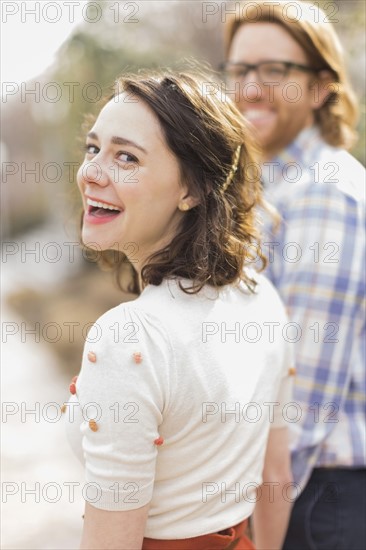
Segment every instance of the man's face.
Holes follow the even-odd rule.
[[[311,88],[310,84],[314,79],[314,73],[307,72],[297,68],[292,68],[280,83],[277,79],[275,72],[273,76],[266,75],[267,84],[262,83],[256,70],[250,70],[246,76],[238,79],[240,83],[240,92],[235,93],[237,104],[240,110],[256,129],[259,140],[264,150],[266,159],[270,159],[294,140],[301,130],[313,124],[314,120],[313,114],[315,89]],[[310,66],[306,55],[301,47],[284,28],[277,24],[268,22],[245,23],[239,28],[234,36],[230,49],[228,59],[230,63],[241,63],[255,64],[265,61],[285,61]],[[228,89],[233,89],[232,81]]]

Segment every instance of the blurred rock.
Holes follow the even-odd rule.
[[[68,279],[53,289],[43,292],[28,288],[24,288],[9,294],[6,303],[24,319],[27,329],[35,328],[40,337],[40,341],[51,347],[58,358],[63,370],[74,376],[79,370],[84,342],[91,325],[104,313],[109,309],[121,303],[134,299],[134,295],[125,293],[118,289],[111,273],[102,271],[96,266],[92,266],[88,269],[83,271],[78,275]]]

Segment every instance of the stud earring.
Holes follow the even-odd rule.
[[[184,211],[188,211],[190,208],[189,204],[186,202],[184,202],[179,205],[179,210]]]

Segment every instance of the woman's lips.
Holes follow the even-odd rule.
[[[97,209],[93,211],[85,211],[84,216],[84,222],[92,224],[99,224],[108,223],[114,220],[124,212],[118,211],[110,211],[104,210],[102,214],[101,209]]]
[[[113,220],[120,215],[124,210],[120,207],[112,204],[86,195],[86,201],[84,217],[84,221],[88,223],[97,224],[107,223]]]

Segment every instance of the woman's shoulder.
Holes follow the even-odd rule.
[[[108,393],[113,388],[120,388],[121,383],[126,384],[141,384],[140,375],[142,371],[146,380],[157,381],[159,388],[169,387],[169,368],[175,365],[175,355],[169,334],[160,319],[141,307],[140,300],[136,299],[126,303],[122,303],[110,309],[98,318],[87,334],[85,341],[80,375],[78,380],[80,388],[84,388],[84,394],[80,393],[86,399],[92,400],[93,392]],[[142,369],[134,369],[141,364]],[[89,387],[91,394],[87,393]]]
[[[88,335],[97,342],[102,342],[111,347],[120,349],[128,344],[141,344],[156,349],[159,345],[165,348],[170,346],[170,340],[164,319],[163,308],[159,307],[162,298],[161,290],[156,292],[157,296],[155,296],[155,291],[152,292],[154,299],[146,298],[143,293],[135,299],[130,301],[121,303],[102,314],[95,322],[90,330]]]
[[[141,294],[134,299],[119,304],[109,309],[98,318],[97,323],[104,324],[118,320],[125,320],[127,321],[135,319],[139,319],[142,323],[148,321],[153,314],[153,306],[159,303],[159,302],[166,293],[162,285],[157,286],[153,285],[149,285]]]
[[[256,295],[259,307],[263,307],[263,311],[274,316],[278,315],[285,318],[287,316],[284,304],[277,290],[267,276],[263,273],[256,271],[254,268],[246,267],[245,270],[247,277],[254,283],[251,291],[254,297]]]
[[[211,309],[214,302],[245,307],[250,304],[257,309],[263,309],[263,313],[282,317],[286,315],[282,301],[277,291],[268,278],[263,274],[250,267],[245,267],[245,277],[237,283],[217,288],[207,285],[197,293],[184,292],[181,287],[189,287],[189,281],[177,279],[164,281],[159,285],[150,285],[134,300],[122,303],[104,313],[96,322],[97,330],[113,332],[122,329],[126,332],[136,330],[140,335],[144,334],[170,340],[172,325],[176,326],[182,324],[189,318],[196,316],[200,317],[200,312],[204,315],[207,309]]]

